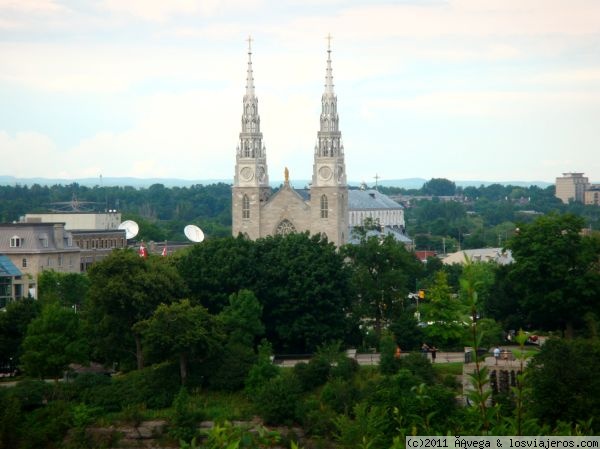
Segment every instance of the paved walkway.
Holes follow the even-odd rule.
[[[443,363],[464,362],[465,357],[463,352],[443,352],[437,351],[435,363]],[[379,364],[380,360],[380,353],[357,353],[354,357],[361,366],[374,366]],[[310,358],[303,357],[301,358],[290,358],[275,360],[276,364],[283,367],[292,367],[301,362],[308,362]],[[431,360],[431,355],[429,352],[427,355],[428,360]],[[403,357],[408,356],[408,352],[401,355]],[[418,352],[416,353],[420,354],[422,353]]]

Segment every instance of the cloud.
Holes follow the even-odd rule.
[[[18,177],[29,177],[41,175],[48,175],[48,165],[60,167],[60,164],[54,164],[60,161],[60,157],[56,146],[48,136],[35,132],[22,132],[16,133],[13,137],[4,131],[0,130],[0,151],[3,160],[2,165],[5,175],[9,174]]]
[[[422,39],[449,36],[457,37],[462,36],[466,37],[541,36],[561,34],[577,36],[583,36],[600,33],[600,23],[597,19],[600,15],[600,3],[594,0],[574,0],[567,2],[560,0],[494,0],[490,1],[470,0],[452,0],[445,2],[436,2],[384,4],[371,4],[367,6],[349,6],[338,10],[336,14],[330,16],[310,15],[302,16],[280,28],[281,33],[290,35],[303,36],[307,29],[328,30],[343,39],[362,40],[366,39],[397,38]]]
[[[104,0],[102,4],[103,8],[115,14],[124,14],[141,20],[155,22],[163,22],[167,21],[175,16],[196,15],[203,17],[210,17],[230,11],[237,11],[257,8],[262,4],[262,0],[171,0],[167,1],[161,0]]]
[[[70,150],[68,155],[74,160],[79,160],[79,167],[72,166],[75,173],[91,174],[100,172],[107,176],[125,176],[148,177],[155,176],[193,179],[214,177],[214,173],[224,173],[224,164],[229,168],[234,157],[237,139],[235,126],[242,111],[234,111],[238,103],[228,92],[198,90],[172,94],[156,94],[140,100],[132,128],[120,132],[101,132],[82,141]],[[228,161],[221,155],[226,151],[232,155]],[[86,154],[86,163],[81,166],[81,156]]]
[[[208,81],[213,82],[225,80],[233,75],[232,60],[226,56],[210,50],[197,51],[193,49],[170,46],[144,46],[130,45],[114,46],[109,44],[95,45],[64,44],[0,43],[0,59],[12,61],[0,73],[0,82],[10,83],[44,91],[72,93],[81,92],[97,93],[120,92],[132,87],[147,86],[152,82],[175,85],[183,79],[192,82]]]
[[[30,14],[39,14],[58,13],[67,11],[67,8],[54,0],[0,0],[0,11]]]

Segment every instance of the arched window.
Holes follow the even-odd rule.
[[[321,218],[328,218],[328,200],[326,195],[322,195],[320,201],[320,212]]]
[[[279,224],[276,229],[276,234],[281,235],[288,235],[292,233],[296,232],[296,230],[294,226],[289,220],[285,219],[284,218]]]
[[[250,204],[249,199],[247,195],[244,195],[242,203],[242,216],[245,220],[250,218]]]

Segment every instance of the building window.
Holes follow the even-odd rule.
[[[328,218],[328,200],[326,195],[322,195],[321,197],[320,204],[320,210],[321,218]]]
[[[39,238],[42,246],[43,248],[47,248],[48,246],[48,237],[46,234],[42,234]]]
[[[73,256],[69,256],[69,267],[72,268],[74,267],[74,260]]]
[[[63,266],[63,257],[64,256],[60,255],[58,257],[58,266],[61,267]]]
[[[276,231],[276,234],[281,235],[287,235],[296,232],[296,230],[294,226],[289,220],[285,219],[278,224]]]
[[[27,268],[28,264],[27,258],[23,258],[22,261],[22,266],[23,268]]]
[[[52,266],[52,260],[49,256],[47,259],[47,265],[48,267]]]
[[[247,195],[244,195],[242,205],[242,218],[247,219],[251,218],[250,217],[250,204],[249,199]]]
[[[13,248],[18,248],[23,246],[23,239],[17,236],[13,236],[10,240],[10,247]]]

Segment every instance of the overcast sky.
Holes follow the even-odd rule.
[[[327,34],[332,34],[333,73],[349,180],[372,182],[376,173],[383,179],[445,177],[453,180],[526,181],[552,181],[563,172],[583,172],[593,181],[600,181],[600,0],[418,0],[409,1],[295,0],[0,0],[0,175],[78,178],[127,176],[196,179],[232,179],[246,77],[248,35],[252,35],[254,76],[271,180],[281,179],[286,165],[293,180],[310,178],[325,74]]]

